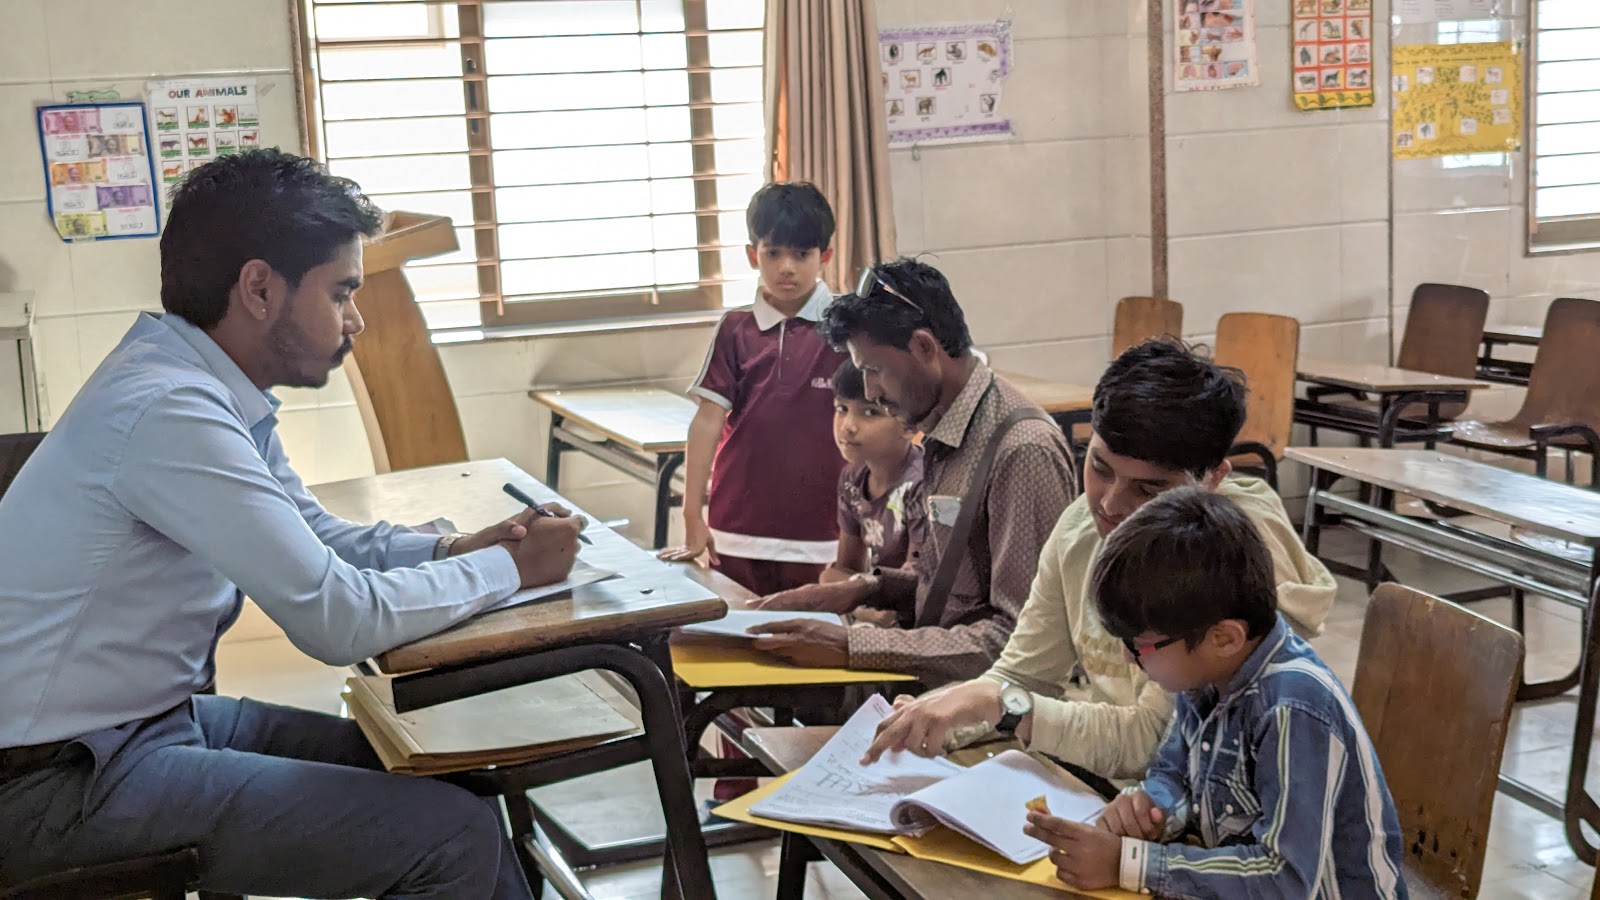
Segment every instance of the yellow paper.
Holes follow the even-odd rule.
[[[690,687],[702,690],[733,687],[874,683],[879,682],[907,682],[915,680],[913,676],[890,672],[828,668],[810,668],[791,665],[761,651],[748,647],[731,645],[725,642],[675,639],[671,646],[671,655],[676,676]]]
[[[1393,115],[1393,157],[1416,158],[1491,152],[1510,152],[1519,149],[1522,127],[1522,62],[1514,41],[1484,43],[1403,45],[1393,47],[1394,110]]]
[[[714,814],[723,818],[783,831],[849,843],[859,844],[890,852],[905,852],[894,844],[889,836],[809,824],[792,823],[755,816],[749,812],[750,807],[775,791],[795,773],[791,771],[750,792],[713,810]]]
[[[1105,900],[1134,900],[1141,895],[1120,889],[1086,890],[1066,887],[1056,876],[1056,868],[1047,857],[1026,865],[1015,864],[996,853],[945,827],[938,827],[920,837],[896,836],[892,840],[900,849],[919,859],[951,865],[1011,880],[1020,881],[1064,892],[1072,892],[1075,896],[1101,898]]]

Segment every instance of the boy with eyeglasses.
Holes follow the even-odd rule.
[[[1100,619],[1142,671],[1165,690],[1177,692],[1176,722],[1142,783],[1116,797],[1094,827],[1030,811],[1025,832],[1051,846],[1050,858],[1063,882],[1084,889],[1112,887],[1180,897],[1407,897],[1400,869],[1402,843],[1396,811],[1374,748],[1349,695],[1334,674],[1278,614],[1273,561],[1252,520],[1225,496],[1192,486],[1166,492],[1134,513],[1110,535],[1093,568],[1089,587]]]
[[[1061,517],[1044,548],[1030,594],[1003,654],[983,676],[919,698],[900,697],[866,756],[871,759],[892,748],[933,755],[998,731],[1057,759],[1103,793],[1115,792],[1110,780],[1141,778],[1167,731],[1173,714],[1172,697],[1125,656],[1123,644],[1106,630],[1087,592],[1090,571],[1109,535],[1137,509],[1168,489],[1191,485],[1215,491],[1235,502],[1262,535],[1272,561],[1279,606],[1297,629],[1315,635],[1333,603],[1337,587],[1329,571],[1302,546],[1278,495],[1261,479],[1232,477],[1228,455],[1246,416],[1246,389],[1241,372],[1221,367],[1175,339],[1159,339],[1130,348],[1110,365],[1096,387],[1083,493]],[[1152,597],[1167,587],[1154,577],[1144,584]]]

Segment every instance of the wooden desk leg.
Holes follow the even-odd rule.
[[[672,480],[679,467],[683,464],[685,457],[683,451],[657,455],[657,465],[653,549],[661,549],[667,545],[672,504]]]
[[[564,416],[553,411],[547,441],[547,453],[545,483],[551,490],[559,490],[559,484],[561,461],[561,456],[566,444],[556,436],[557,429],[564,424]]]

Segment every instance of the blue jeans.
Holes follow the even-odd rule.
[[[201,888],[216,892],[315,898],[467,898],[533,900],[500,820],[498,805],[444,782],[387,774],[353,720],[242,699],[196,695],[191,702],[152,719],[85,736],[62,752],[55,767],[0,783],[0,885],[68,868],[195,846],[201,856]]]

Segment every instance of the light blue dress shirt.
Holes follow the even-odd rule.
[[[500,546],[433,563],[436,536],[385,523],[362,527],[326,512],[291,468],[275,429],[277,400],[255,387],[210,336],[180,317],[142,314],[120,344],[94,372],[0,502],[0,748],[57,742],[169,711],[212,682],[216,641],[238,616],[243,594],[251,597],[300,650],[328,664],[349,664],[452,625],[516,591],[520,579],[511,555]]]

